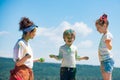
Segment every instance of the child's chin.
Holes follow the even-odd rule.
[[[72,41],[67,42],[70,43],[72,43]]]
[[[31,37],[32,40],[34,37]]]
[[[70,46],[72,43],[69,43]]]

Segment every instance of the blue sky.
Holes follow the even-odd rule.
[[[5,57],[12,57],[13,52],[13,48],[16,42],[20,37],[21,39],[22,32],[18,31],[19,27],[19,22],[22,16],[23,17],[29,17],[35,24],[39,26],[36,37],[32,40],[30,40],[30,43],[34,53],[34,58],[43,57],[47,60],[45,61],[48,62],[60,63],[60,61],[57,61],[49,58],[49,54],[53,54],[57,55],[59,50],[59,47],[64,44],[64,42],[62,36],[64,30],[70,28],[74,29],[76,32],[76,39],[74,43],[78,48],[78,55],[83,56],[88,56],[91,58],[87,61],[81,61],[76,63],[78,64],[95,65],[99,65],[98,57],[97,54],[98,46],[100,39],[102,35],[97,32],[94,24],[95,24],[96,19],[97,19],[104,13],[108,14],[109,25],[109,29],[110,31],[113,35],[114,36],[113,41],[113,48],[112,52],[114,56],[115,61],[115,65],[116,67],[120,67],[119,60],[120,62],[120,53],[119,55],[120,49],[120,45],[119,41],[120,37],[119,33],[120,31],[119,23],[120,15],[120,1],[118,0],[113,0],[115,1],[109,0],[90,0],[92,1],[84,0],[0,0],[0,56]]]

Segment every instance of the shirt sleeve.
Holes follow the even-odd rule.
[[[112,34],[109,33],[105,35],[104,40],[104,41],[107,40],[111,40],[113,38]]]
[[[106,39],[107,40],[112,40],[113,37],[111,33],[106,33],[108,34],[105,34],[103,40],[105,44]],[[103,47],[98,49],[100,49],[100,50],[105,52],[106,51],[109,49],[105,46],[107,45],[103,45]]]
[[[14,56],[13,57],[15,58],[13,58],[15,62],[20,59],[24,56],[23,51],[24,53],[24,47],[23,49],[22,43],[18,42],[20,43],[16,44],[16,46],[14,48]]]
[[[55,57],[57,57],[60,61],[63,57],[63,55],[62,48],[60,48],[59,51],[59,55]]]

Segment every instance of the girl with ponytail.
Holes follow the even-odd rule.
[[[23,34],[21,38],[17,41],[14,47],[14,52],[13,50],[14,54],[13,55],[13,59],[15,63],[15,67],[14,69],[10,71],[10,79],[8,80],[34,80],[34,77],[32,69],[33,67],[33,61],[34,63],[33,58],[33,54],[32,49],[29,43],[29,40],[34,38],[34,37],[36,33],[37,27],[29,18],[23,17],[20,22],[19,25],[19,30],[23,32]]]
[[[100,67],[103,78],[103,80],[112,80],[112,73],[114,64],[114,60],[113,60],[111,51],[112,49],[112,38],[113,38],[111,33],[109,32],[108,27],[109,23],[107,17],[107,16],[108,15],[104,14],[97,20],[96,21],[95,25],[98,32],[102,34],[103,34],[99,44],[98,53],[98,55],[100,63]]]

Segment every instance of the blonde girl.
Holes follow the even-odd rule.
[[[104,14],[97,20],[96,19],[95,25],[97,30],[101,35],[102,33],[102,37],[100,41],[98,51],[98,55],[100,63],[100,67],[103,78],[103,80],[112,80],[112,73],[114,64],[114,60],[113,60],[111,51],[112,49],[112,37],[113,39],[112,35],[108,29],[109,22],[108,21],[107,16],[108,15]]]

